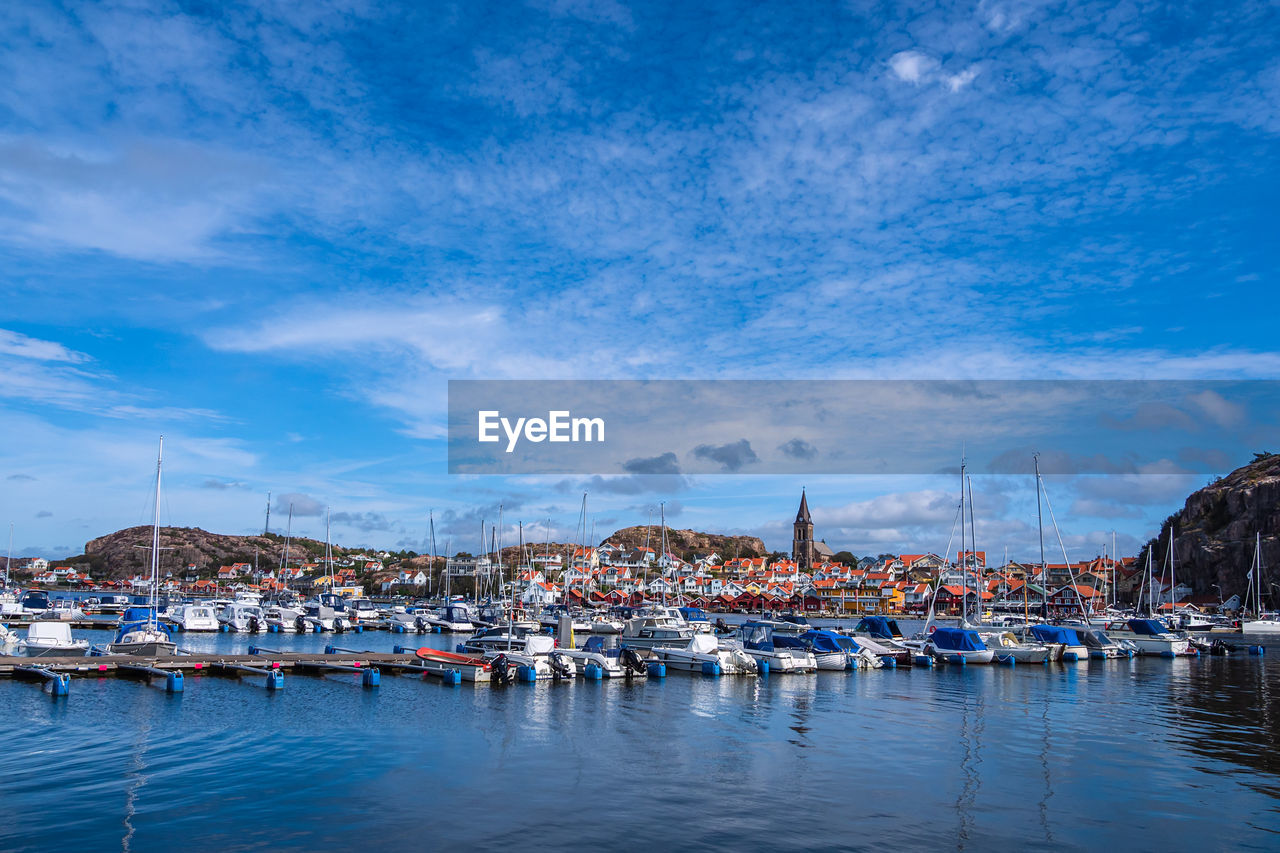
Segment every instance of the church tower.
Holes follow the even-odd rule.
[[[802,490],[802,496],[799,508],[793,527],[793,541],[792,558],[802,570],[806,571],[812,568],[815,548],[813,538],[814,526],[811,519],[804,490]]]

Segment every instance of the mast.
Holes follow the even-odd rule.
[[[1047,617],[1047,568],[1045,560],[1041,499],[1041,479],[1038,467],[1038,452],[1033,457],[1036,485],[1038,530],[1040,551],[1040,566],[1039,579],[1042,585],[1042,618]]]
[[[281,567],[282,571],[286,571],[288,567],[289,550],[291,535],[291,524],[293,508],[292,502],[289,503],[288,519],[286,531],[285,546],[282,555],[282,560]]]
[[[430,561],[428,569],[428,599],[433,593],[434,567],[436,556],[436,545],[434,529],[433,512],[429,510],[430,550]]]
[[[155,490],[155,502],[153,520],[153,530],[151,554],[151,577],[149,601],[150,612],[149,617],[150,627],[155,628],[157,623],[157,612],[156,614],[159,553],[159,504],[160,500],[163,444],[163,435],[161,435],[159,441]]]
[[[333,594],[334,586],[332,553],[330,539],[330,509],[327,505],[325,514],[326,520],[326,533],[325,556],[328,570],[327,573],[329,580],[328,586],[330,594]]]
[[[264,537],[269,533],[269,529],[271,505],[271,493],[269,490],[267,497],[265,513],[266,511],[264,526]]]
[[[12,557],[14,528],[14,523],[11,521],[9,535],[7,556],[6,559],[4,581],[3,589],[8,589],[10,581],[10,574]]]
[[[980,625],[982,616],[981,607],[981,577],[977,565],[976,538],[976,530],[974,524],[974,517],[972,487],[971,477],[966,478],[968,493],[970,530],[970,548],[972,555],[975,585],[975,607],[977,620]]]
[[[665,502],[660,502],[660,545],[662,552],[661,563],[669,563],[667,556],[666,534],[665,527]],[[667,605],[667,587],[668,583],[666,579],[667,570],[670,564],[662,566],[663,570],[662,574],[663,578],[662,590],[663,598],[663,605]]]
[[[962,462],[960,468],[960,547],[958,564],[961,572],[962,588],[962,603],[961,628],[968,621],[967,574],[965,566],[965,488],[966,460],[962,450]]]

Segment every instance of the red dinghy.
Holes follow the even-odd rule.
[[[443,676],[446,680],[459,678],[464,681],[477,682],[490,682],[492,662],[482,657],[456,653],[424,647],[417,650],[415,654],[422,662],[423,668],[430,672]]]

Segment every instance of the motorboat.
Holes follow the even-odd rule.
[[[186,604],[179,607],[169,618],[173,625],[183,632],[211,632],[220,630],[220,623],[214,610],[205,604]]]
[[[1191,646],[1189,639],[1171,632],[1163,623],[1151,618],[1132,618],[1123,623],[1113,623],[1106,626],[1106,631],[1116,639],[1127,640],[1133,644],[1138,654],[1171,657],[1198,654]]]
[[[1025,631],[1024,638],[1042,643],[1051,649],[1051,659],[1056,661],[1075,662],[1089,659],[1089,651],[1073,628],[1058,625],[1038,624],[1032,626]]]
[[[256,604],[250,604],[234,601],[222,608],[217,614],[217,621],[231,631],[238,633],[258,633],[265,632],[268,627],[267,617],[262,608]]]
[[[304,605],[303,612],[295,620],[295,629],[300,632],[315,631],[341,633],[346,631],[351,625],[346,616],[339,613],[328,605],[313,601]]]
[[[544,608],[539,615],[539,624],[542,629],[549,632],[558,631],[561,617],[568,616],[572,619],[572,630],[576,633],[590,633],[592,629],[590,617],[577,611],[572,611],[564,605],[553,605]]]
[[[718,638],[711,634],[693,634],[684,647],[656,646],[651,649],[652,655],[669,669],[720,675],[753,675],[758,673],[760,668],[755,660],[740,648],[721,646]]]
[[[749,621],[740,626],[738,634],[735,638],[720,638],[721,645],[740,648],[758,663],[763,662],[767,664],[769,672],[815,672],[818,668],[816,657],[810,649],[803,646],[776,646],[775,641],[775,628],[770,622]]]
[[[707,613],[700,608],[686,606],[676,608],[681,620],[697,633],[714,633],[713,625]]]
[[[370,625],[377,622],[383,617],[373,601],[367,598],[354,598],[347,601],[348,616],[354,624]]]
[[[131,604],[131,600],[129,596],[121,594],[100,594],[95,608],[97,612],[103,615],[117,615],[121,613]]]
[[[988,648],[978,633],[971,629],[952,627],[937,627],[928,636],[923,645],[923,652],[937,659],[952,663],[973,664],[990,664],[994,657],[994,652]]]
[[[461,680],[479,683],[487,683],[491,681],[492,661],[482,656],[463,654],[424,647],[417,650],[416,655],[421,661],[421,667],[426,671],[442,675],[451,670],[459,673]]]
[[[177,654],[176,644],[172,640],[165,625],[158,621],[155,609],[150,607],[131,607],[124,611],[115,639],[107,646],[110,654],[124,654],[148,657],[172,656]]]
[[[861,618],[851,633],[855,636],[866,636],[873,639],[900,642],[905,638],[895,619],[877,615],[869,615]]]
[[[1074,629],[1087,649],[1091,659],[1131,658],[1135,655],[1136,651],[1132,643],[1126,640],[1117,642],[1107,635],[1102,629],[1090,626],[1074,625]]]
[[[865,648],[861,644],[874,642],[863,638],[855,638],[826,629],[812,629],[796,635],[774,633],[775,646],[787,648],[803,648],[813,653],[819,671],[841,671],[856,668],[878,668],[884,665],[879,655]]]
[[[621,633],[626,624],[623,620],[612,617],[608,611],[594,611],[590,617],[590,633],[601,635],[617,635]]]
[[[433,613],[422,614],[427,623],[443,632],[454,633],[473,633],[476,629],[470,608],[466,603],[455,602],[445,605]]]
[[[0,648],[7,647],[11,647],[17,645],[21,640],[20,636],[6,625],[0,624]]]
[[[553,663],[552,656],[556,651],[554,639],[549,636],[525,629],[526,632],[518,643],[510,641],[504,648],[495,645],[481,654],[490,660],[494,680],[505,682],[511,679],[512,670],[531,673],[536,681],[558,677],[569,677],[573,674],[571,665],[565,661],[558,660]]]
[[[513,624],[495,626],[481,630],[462,643],[459,648],[460,653],[470,652],[485,654],[492,652],[511,651],[524,648],[526,637],[537,634],[536,630],[524,625]]]
[[[1046,663],[1050,658],[1053,649],[1041,642],[1032,642],[1021,640],[1011,631],[999,631],[981,634],[984,643],[993,650],[995,661],[1004,663],[1011,661],[1018,663]]]
[[[18,598],[19,614],[31,617],[39,617],[49,610],[52,606],[47,594],[40,590],[29,590]]]
[[[44,620],[57,620],[68,621],[81,620],[85,618],[85,614],[77,602],[72,599],[55,599],[43,613],[39,614],[38,618]]]
[[[551,654],[571,663],[575,675],[585,675],[587,666],[593,664],[600,667],[602,678],[625,678],[644,677],[647,673],[647,664],[634,649],[606,650],[602,636],[591,636],[581,649],[572,649],[558,648]]]
[[[1280,613],[1263,613],[1257,618],[1241,622],[1239,631],[1244,634],[1257,634],[1280,633]]]
[[[72,638],[70,625],[60,621],[48,620],[33,622],[28,628],[26,638],[19,645],[22,653],[31,657],[49,657],[70,656],[81,657],[86,654],[89,644],[88,640]]]
[[[695,634],[694,629],[665,613],[642,613],[627,620],[619,637],[619,643],[624,646],[643,649],[651,649],[661,646],[675,648],[684,648]]]

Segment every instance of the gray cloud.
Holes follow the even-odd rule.
[[[350,526],[363,532],[384,531],[389,531],[393,529],[393,523],[381,513],[373,512],[353,513],[345,512],[332,513],[330,517],[331,524]]]
[[[37,479],[29,475],[18,473],[20,474],[13,474],[6,477],[6,480],[16,482],[27,482],[34,481]]]
[[[704,459],[718,463],[725,472],[737,472],[745,465],[758,462],[759,458],[746,438],[738,441],[721,445],[702,444],[694,448],[693,455],[698,458]]]
[[[53,512],[46,510],[42,510],[37,512],[35,516],[37,518],[48,518],[53,516]]]
[[[625,462],[622,466],[628,473],[646,475],[676,475],[680,473],[677,456],[672,452],[666,452],[657,456],[633,458]]]
[[[805,460],[814,459],[817,455],[817,448],[805,440],[798,438],[794,438],[779,446],[779,450],[789,457]]]
[[[248,488],[247,484],[237,481],[223,481],[210,478],[201,483],[201,488],[214,490],[243,489]],[[295,514],[298,514],[296,508],[295,506]]]
[[[287,493],[276,496],[273,512],[282,515],[288,513],[292,504],[292,512],[295,517],[313,517],[322,516],[325,511],[325,504],[305,494],[297,493]]]

